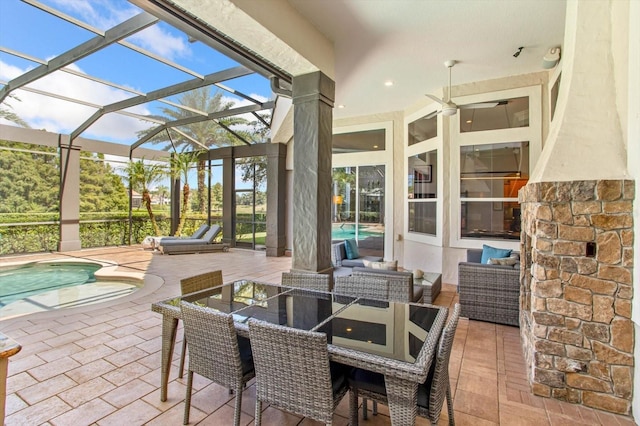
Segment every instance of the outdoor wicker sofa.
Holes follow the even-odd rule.
[[[519,262],[512,266],[485,264],[480,263],[482,249],[468,249],[467,254],[467,262],[461,262],[458,266],[458,283],[459,299],[461,306],[461,315],[470,319],[478,320],[515,326],[519,326],[520,264]],[[516,258],[517,253],[511,255]]]

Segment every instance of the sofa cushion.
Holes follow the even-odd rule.
[[[397,261],[372,261],[365,259],[363,261],[365,269],[366,268],[378,269],[379,270],[397,271]]]
[[[483,244],[483,248],[482,252],[481,261],[482,264],[488,264],[490,258],[505,258],[510,256],[512,251],[511,249],[502,249],[489,246]]]
[[[343,259],[342,262],[342,266],[349,267],[364,267],[364,261],[366,260],[374,262],[378,262],[384,260],[380,257],[372,256],[364,256],[357,259]]]
[[[504,258],[490,258],[488,263],[492,265],[514,266],[515,264],[519,262],[518,258],[514,257],[506,257]]]
[[[346,256],[347,259],[356,259],[360,257],[358,247],[356,242],[355,239],[348,239],[350,240],[345,240],[345,244]]]

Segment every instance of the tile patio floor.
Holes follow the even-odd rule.
[[[0,331],[17,340],[23,347],[21,352],[10,359],[5,425],[181,425],[186,379],[177,379],[181,345],[176,345],[167,401],[162,403],[159,396],[161,336],[161,316],[149,310],[152,302],[178,295],[180,278],[211,270],[222,269],[225,280],[248,278],[270,282],[279,282],[281,272],[290,269],[291,258],[267,258],[264,253],[235,249],[228,253],[164,256],[133,247],[86,250],[72,253],[29,256],[26,260],[61,258],[72,256],[117,262],[121,270],[142,271],[162,277],[165,283],[154,291],[143,290],[113,301],[71,310],[46,312],[0,321]],[[634,425],[633,419],[536,396],[531,393],[526,378],[518,328],[461,319],[456,335],[450,365],[456,424],[461,425]],[[195,375],[190,424],[221,425],[233,424],[233,400],[226,390]],[[318,423],[267,406],[263,415],[264,425],[309,425]],[[253,424],[254,388],[251,384],[243,396],[243,425]],[[449,306],[457,301],[455,286],[445,284],[435,304]],[[386,406],[379,406],[380,414],[359,423],[372,426],[390,424]],[[348,398],[344,398],[334,418],[334,425],[348,425]],[[1,257],[0,265],[18,259]],[[448,422],[445,406],[440,424]],[[427,425],[426,419],[418,418],[417,425]]]

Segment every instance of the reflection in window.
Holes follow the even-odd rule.
[[[518,203],[518,192],[529,180],[529,142],[513,142],[497,144],[462,146],[460,150],[461,236],[467,238],[500,239],[520,239],[520,207]]]
[[[410,146],[423,141],[433,138],[437,136],[437,115],[432,113],[422,117],[408,124],[408,145]]]
[[[408,196],[409,200],[408,217],[408,226],[409,232],[414,232],[432,235],[436,235],[437,186],[437,149],[423,153],[408,158]]]
[[[332,147],[332,152],[335,154],[356,152],[377,151],[381,151],[385,150],[385,129],[377,129],[375,130],[338,134],[333,134]]]
[[[460,133],[490,130],[525,127],[529,126],[529,97],[520,97],[515,99],[488,101],[476,104],[464,105],[460,106]],[[477,106],[474,108],[470,107],[473,105]]]

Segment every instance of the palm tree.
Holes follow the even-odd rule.
[[[189,210],[190,187],[188,182],[191,169],[194,163],[199,162],[199,155],[203,152],[199,151],[195,151],[191,152],[187,152],[175,153],[171,158],[171,175],[174,179],[179,178],[183,181],[183,192],[179,223],[175,233],[176,236],[180,236],[185,223],[187,214]]]
[[[151,205],[150,187],[157,183],[160,183],[167,174],[166,170],[161,164],[145,162],[143,158],[137,161],[128,163],[126,167],[127,178],[131,189],[136,191],[142,193],[142,200],[146,208],[156,236],[160,236],[161,233],[156,221]]]
[[[233,116],[215,120],[207,120],[180,127],[180,131],[189,136],[186,137],[176,132],[170,131],[175,149],[179,151],[194,150],[201,150],[203,146],[207,148],[239,145],[244,143],[236,134],[248,141],[252,139],[248,131],[235,131],[236,135],[224,129],[240,125],[247,125],[248,121],[243,118]],[[217,90],[211,94],[211,88],[208,86],[183,93],[178,99],[178,102],[188,108],[180,109],[162,108],[160,116],[154,117],[166,121],[173,121],[183,119],[195,115],[190,109],[209,113],[231,109],[236,103],[223,100],[223,91]],[[197,183],[198,211],[206,214],[205,168],[206,164],[205,159],[197,162]],[[150,139],[151,143],[166,143],[167,135],[163,132]],[[139,136],[144,136],[148,131],[140,132]]]
[[[0,118],[3,118],[7,120],[25,128],[31,128],[25,121],[12,111],[4,107],[0,106]],[[8,94],[7,98],[16,99],[14,100],[21,101],[18,97],[12,94]],[[13,108],[8,104],[7,100],[3,103],[10,108]]]

